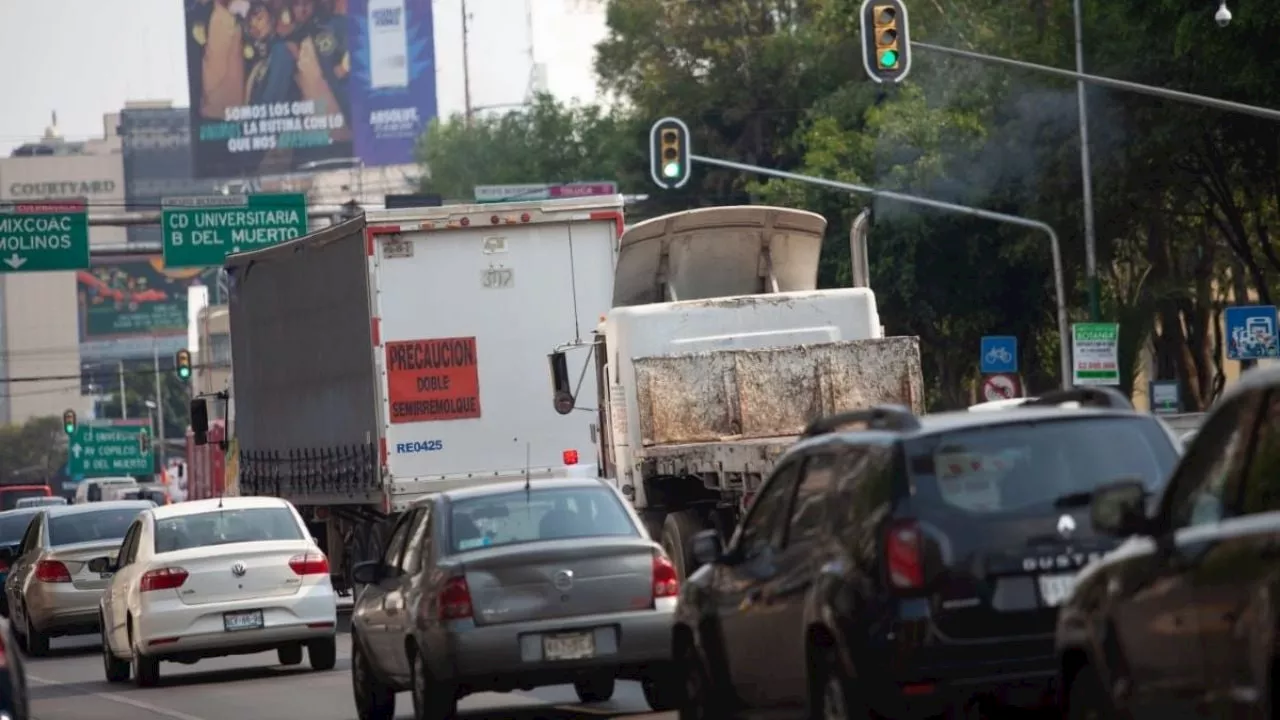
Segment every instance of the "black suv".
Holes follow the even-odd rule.
[[[675,651],[689,681],[681,717],[724,717],[726,713],[808,707],[812,717],[927,717],[950,711],[981,712],[986,702],[1039,707],[1053,700],[1055,607],[1071,593],[1075,572],[1118,542],[1092,531],[1088,510],[1093,489],[1119,479],[1135,480],[1154,493],[1179,458],[1175,438],[1155,416],[1136,412],[1126,398],[1110,389],[1080,388],[1048,394],[1009,410],[914,415],[904,408],[883,406],[817,420],[778,463],[725,549],[714,530],[696,536],[694,552],[704,565],[682,587],[675,629]]]
[[[1126,540],[1112,553],[1080,574],[1075,594],[1060,608],[1057,633],[1061,663],[1061,687],[1067,718],[1233,718],[1274,717],[1280,706],[1280,517],[1280,369],[1250,370],[1221,398],[1186,451],[1162,494],[1154,498],[1133,481],[1098,489],[1092,501],[1093,523],[1099,530]]]

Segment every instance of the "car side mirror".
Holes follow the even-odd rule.
[[[557,351],[547,355],[551,374],[553,391],[553,404],[557,413],[564,415],[571,413],[575,405],[575,399],[572,392],[572,385],[568,370],[567,358],[564,352]]]
[[[90,571],[98,573],[113,573],[116,569],[115,564],[111,558],[107,556],[103,556],[91,559],[88,564]]]
[[[718,531],[713,529],[699,532],[693,537],[693,558],[701,565],[711,564],[721,560],[724,555],[724,551]]]
[[[381,577],[382,562],[378,561],[367,561],[356,564],[352,569],[352,579],[356,584],[365,585],[377,584]]]
[[[1112,483],[1095,490],[1090,505],[1090,519],[1094,529],[1098,532],[1116,537],[1126,537],[1138,534],[1146,534],[1151,530],[1145,509],[1148,493],[1143,483],[1135,480],[1124,480]]]

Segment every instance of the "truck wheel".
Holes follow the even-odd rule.
[[[697,514],[691,510],[681,510],[667,514],[663,524],[660,544],[675,566],[681,582],[699,567],[692,555],[693,539],[694,535],[704,529],[703,524]]]

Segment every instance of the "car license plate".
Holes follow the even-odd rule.
[[[230,632],[257,629],[263,628],[264,623],[263,618],[263,614],[261,610],[224,613],[224,626],[225,630]]]
[[[575,633],[551,635],[544,636],[543,641],[544,657],[549,660],[568,660],[594,657],[595,651],[593,633],[586,632],[584,633]]]
[[[1072,592],[1075,585],[1075,574],[1054,574],[1052,575],[1043,575],[1038,578],[1038,582],[1041,596],[1045,605],[1052,607],[1058,607]]]

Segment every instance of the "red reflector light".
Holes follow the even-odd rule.
[[[919,525],[913,520],[893,522],[889,527],[885,545],[886,561],[890,581],[893,586],[902,589],[918,589],[924,585],[924,577],[921,547],[921,536]]]
[[[7,562],[0,561],[0,572],[7,572],[10,566]]]
[[[564,450],[562,456],[564,465],[576,465],[579,461],[579,453],[575,450]]]
[[[679,592],[679,580],[676,570],[671,562],[664,554],[654,554],[652,568],[653,598],[677,597]]]
[[[500,217],[497,215],[492,215],[491,218],[491,224],[495,224],[495,225],[500,223]]]
[[[530,222],[531,218],[530,214],[526,212],[520,215],[520,221],[524,223]]]
[[[140,588],[141,592],[176,589],[183,585],[188,577],[188,573],[185,569],[178,567],[167,567],[145,572],[140,579]]]
[[[455,577],[447,581],[439,596],[439,616],[441,620],[458,620],[472,617],[472,604],[468,586],[465,579],[460,577]]]
[[[158,638],[148,641],[148,645],[151,646],[171,644],[178,642],[179,638],[177,637],[167,637],[165,638]]]
[[[462,217],[460,220],[460,225],[463,227],[467,227],[470,223],[470,219],[467,217]]]
[[[313,629],[322,629],[335,627],[335,622],[316,622],[314,623],[308,623],[306,627]]]
[[[53,560],[40,560],[37,564],[35,570],[36,579],[40,582],[49,583],[67,583],[71,582],[71,577],[67,567],[61,562]]]
[[[909,696],[916,696],[927,695],[933,693],[935,688],[934,684],[924,683],[918,683],[916,684],[907,684],[902,687],[903,694]]]
[[[321,553],[310,552],[293,556],[289,561],[289,565],[295,574],[302,576],[309,575],[327,575],[331,570],[326,556]]]

